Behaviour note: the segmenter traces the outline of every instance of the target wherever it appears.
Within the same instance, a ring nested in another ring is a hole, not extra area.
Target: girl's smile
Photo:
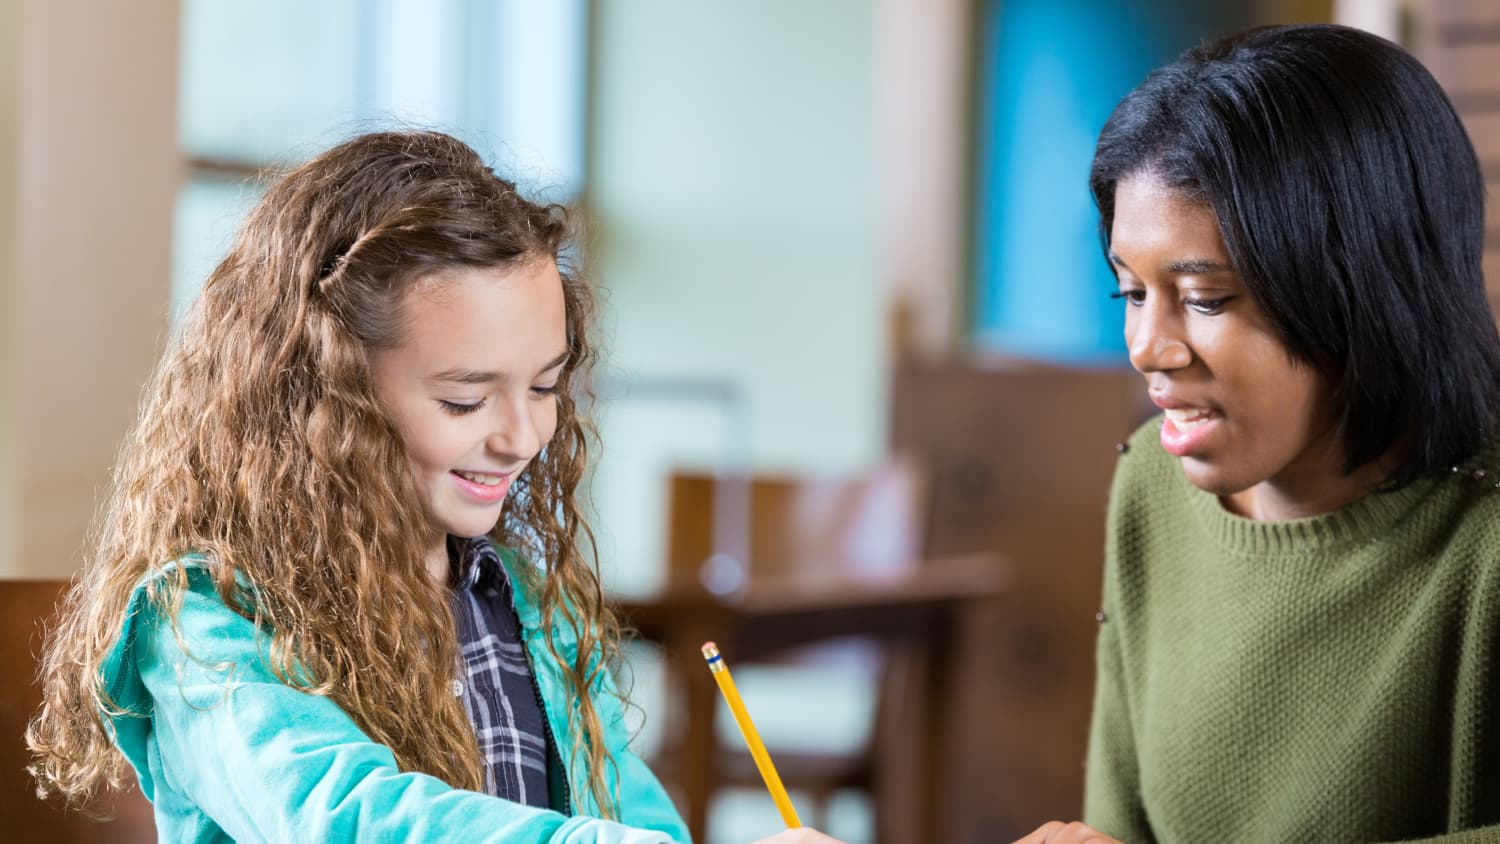
[[[508,492],[513,474],[495,474],[472,472],[461,470],[453,470],[451,474],[462,492],[475,500],[479,504],[492,504],[502,501]]]

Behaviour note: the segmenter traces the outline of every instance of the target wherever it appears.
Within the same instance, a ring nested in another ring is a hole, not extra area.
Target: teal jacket
[[[132,597],[119,641],[101,668],[107,692],[118,706],[135,714],[105,717],[117,744],[137,774],[142,791],[153,804],[159,840],[177,842],[426,842],[430,841],[649,844],[689,841],[685,826],[658,780],[629,748],[622,707],[606,671],[594,693],[614,765],[605,775],[619,797],[620,823],[603,821],[588,794],[573,793],[576,815],[538,809],[448,785],[429,775],[401,771],[391,750],[365,736],[351,717],[329,698],[300,691],[277,680],[265,659],[269,637],[222,602],[202,559],[188,557],[189,587],[178,618],[182,642],[174,636],[169,620],[150,603],[143,582]],[[517,588],[515,606],[549,726],[567,753],[569,699],[560,667],[542,640],[539,609]],[[577,652],[569,626],[558,625],[554,636],[564,659]],[[507,551],[501,557],[514,583],[524,562]]]

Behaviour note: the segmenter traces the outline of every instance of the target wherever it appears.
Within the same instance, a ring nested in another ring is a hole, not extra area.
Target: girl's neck
[[[449,583],[451,569],[447,547],[447,535],[441,535],[435,545],[430,545],[425,558],[427,568],[432,581],[438,585],[446,587]]]

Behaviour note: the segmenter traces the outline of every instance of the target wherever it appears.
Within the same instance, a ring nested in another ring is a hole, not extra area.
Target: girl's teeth
[[[457,473],[462,477],[473,482],[488,486],[497,486],[502,480],[501,476],[482,475],[466,472]]]

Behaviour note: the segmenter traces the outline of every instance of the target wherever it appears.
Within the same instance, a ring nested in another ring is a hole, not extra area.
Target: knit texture
[[[1227,513],[1216,496],[1195,489],[1159,443],[1159,418],[1138,429],[1120,460],[1111,494],[1096,696],[1087,768],[1085,820],[1126,842],[1488,841],[1500,841],[1500,677],[1493,667],[1500,629],[1500,449],[1491,448],[1457,473],[1364,498],[1330,514],[1284,522],[1256,522]]]

